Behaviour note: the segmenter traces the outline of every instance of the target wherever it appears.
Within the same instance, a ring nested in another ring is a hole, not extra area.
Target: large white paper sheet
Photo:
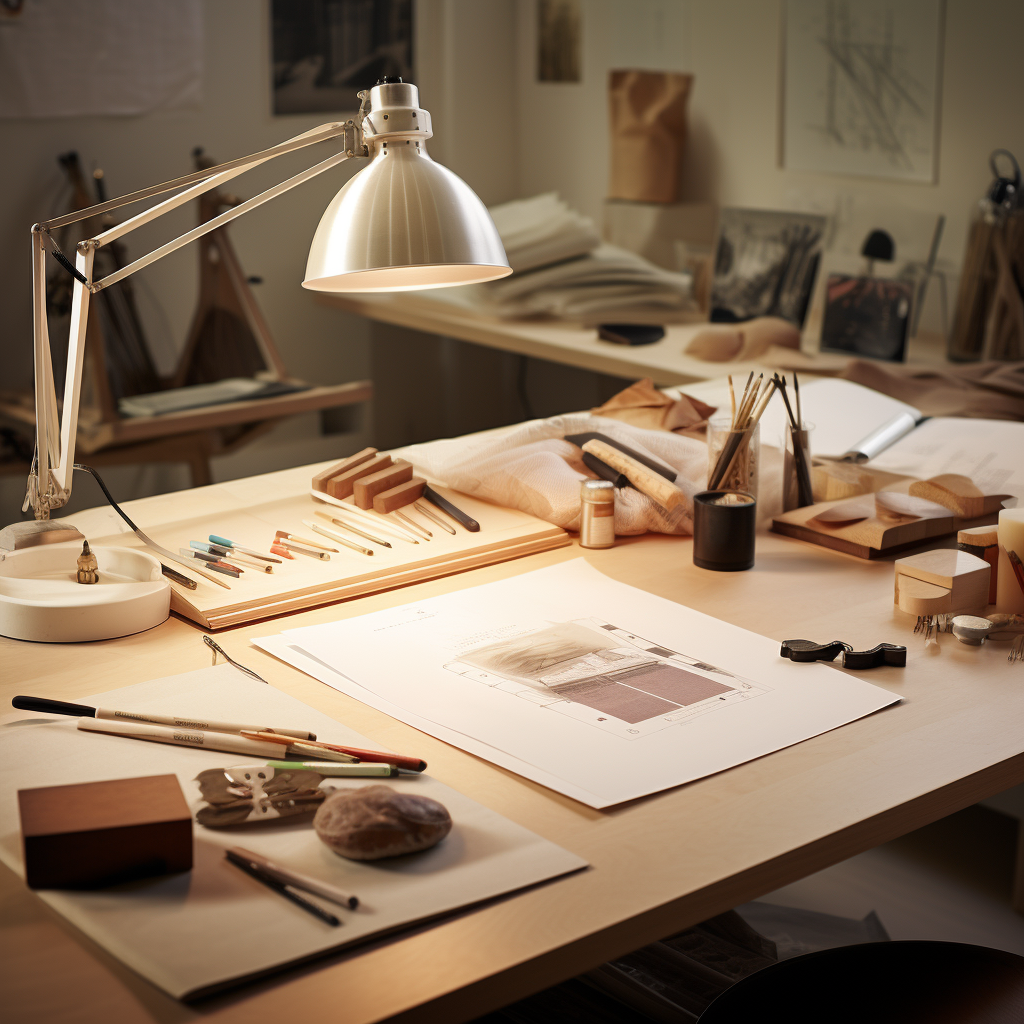
[[[216,829],[195,826],[195,863],[192,871],[88,892],[39,891],[43,900],[92,939],[139,974],[177,998],[195,997],[235,982],[585,867],[586,861],[425,775],[405,775],[389,780],[336,779],[340,789],[380,783],[441,801],[455,822],[451,834],[431,851],[374,862],[353,862],[337,856],[318,840],[307,817],[251,826]],[[187,796],[192,796],[191,780],[204,769],[260,762],[252,756],[171,746],[76,730],[76,719],[15,714],[0,724],[0,860],[23,874],[17,789],[169,773],[177,775]],[[111,691],[85,702],[130,711],[155,711],[223,720],[243,718],[287,728],[308,728],[325,740],[372,749],[376,744],[276,689],[250,679],[227,664]],[[341,927],[331,928],[248,877],[224,859],[224,847],[239,845],[358,895],[362,905],[354,912],[323,904],[344,919]]]
[[[833,668],[815,664],[796,665],[780,658],[777,642],[615,581],[578,559],[509,579],[349,620],[287,631],[279,638],[255,643],[343,691],[417,727],[596,808],[607,807],[712,774],[837,727],[899,701],[898,696]]]

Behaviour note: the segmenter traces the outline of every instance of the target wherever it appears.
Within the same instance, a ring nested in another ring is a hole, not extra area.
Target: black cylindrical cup
[[[693,563],[699,567],[719,571],[741,571],[751,568],[754,564],[756,521],[756,502],[753,496],[744,492],[716,490],[699,493],[694,498],[693,531]]]

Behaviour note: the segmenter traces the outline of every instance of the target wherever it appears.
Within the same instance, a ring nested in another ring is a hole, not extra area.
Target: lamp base
[[[61,543],[43,544],[0,553],[0,635],[19,640],[68,643],[108,639],[134,634],[160,624],[169,616],[170,586],[162,575],[160,563],[149,554],[132,548],[106,547],[93,548],[98,564],[99,583],[83,584],[77,583],[77,560],[82,547],[74,540]]]

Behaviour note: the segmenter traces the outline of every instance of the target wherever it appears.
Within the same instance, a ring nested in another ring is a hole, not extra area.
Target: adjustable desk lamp
[[[70,498],[89,301],[91,296],[194,240],[352,157],[369,156],[372,162],[348,181],[325,211],[311,244],[303,287],[320,291],[398,291],[442,287],[497,279],[511,273],[500,238],[483,203],[460,178],[428,157],[424,142],[432,136],[430,114],[418,106],[418,89],[398,79],[384,79],[361,97],[358,119],[326,124],[269,149],[38,224],[32,227],[36,448],[23,509],[33,508],[36,522],[15,524],[0,531],[0,635],[32,640],[73,641],[123,636],[155,625],[167,618],[170,592],[158,559],[137,549],[103,548],[97,550],[101,586],[78,585],[76,571],[81,535],[66,523],[49,521],[51,511],[64,506]],[[100,248],[256,166],[284,154],[335,138],[343,140],[341,151],[185,233],[100,280],[92,280],[94,255]],[[45,292],[45,262],[47,250],[75,277],[63,409],[59,417],[50,354]],[[74,267],[52,240],[50,231],[160,194],[178,193],[77,246]],[[188,570],[218,582],[191,561]],[[163,561],[182,561],[159,548]]]

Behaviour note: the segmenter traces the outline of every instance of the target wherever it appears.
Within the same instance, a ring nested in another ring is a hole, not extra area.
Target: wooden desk
[[[377,321],[478,344],[503,351],[542,359],[631,380],[651,377],[658,386],[680,385],[716,378],[728,372],[742,378],[753,369],[759,372],[768,365],[781,370],[796,369],[802,373],[826,375],[838,373],[851,361],[847,356],[825,353],[778,352],[779,359],[728,363],[703,361],[685,354],[685,349],[696,333],[709,325],[702,323],[667,325],[664,338],[653,344],[639,347],[617,345],[598,339],[596,329],[556,320],[504,320],[483,314],[459,299],[458,289],[453,289],[450,302],[427,294],[317,293],[316,301]],[[945,345],[938,335],[920,335],[908,343],[908,362],[933,367],[945,363]],[[809,322],[805,334],[817,338],[817,327]]]
[[[236,1024],[323,1019],[358,1024],[392,1018],[403,1021],[465,1021],[886,841],[1024,781],[1024,667],[1006,662],[1005,646],[969,648],[944,635],[938,653],[927,655],[910,619],[892,610],[892,564],[865,561],[772,535],[759,536],[756,568],[746,573],[718,574],[693,567],[690,540],[648,534],[600,552],[569,548],[219,634],[225,649],[280,688],[393,749],[421,751],[437,778],[588,859],[592,869],[375,944],[360,952],[329,958],[194,1007],[184,1007],[143,982],[59,921],[9,872],[1,869],[3,997],[12,1021],[176,1024],[197,1019]],[[283,628],[356,615],[502,578],[581,555],[609,576],[773,637],[843,638],[863,647],[885,640],[909,645],[908,668],[875,670],[868,678],[906,698],[900,705],[729,771],[607,812],[592,810],[422,734],[248,647],[247,639]],[[209,654],[194,626],[173,618],[147,634],[87,645],[30,645],[0,639],[2,698],[24,691],[67,700],[208,664]]]

